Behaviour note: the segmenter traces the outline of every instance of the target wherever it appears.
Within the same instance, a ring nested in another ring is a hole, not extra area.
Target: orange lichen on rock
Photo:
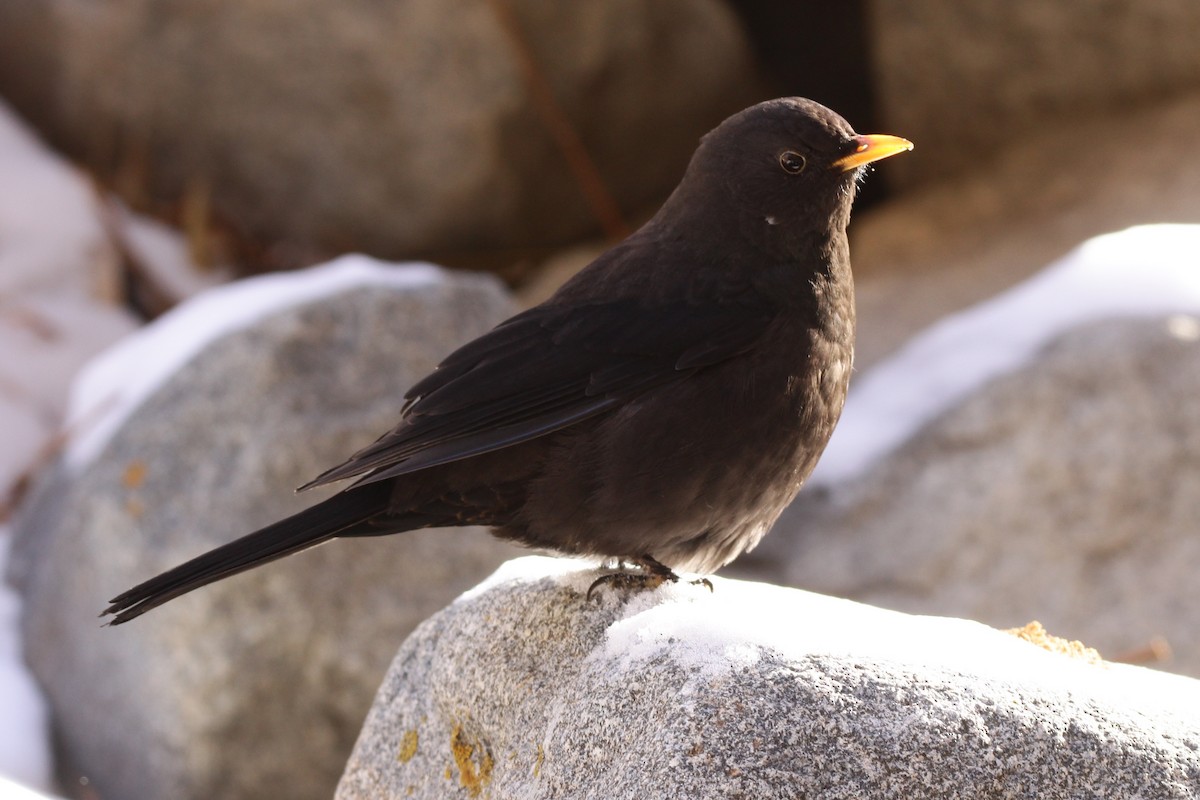
[[[405,732],[401,740],[400,746],[397,754],[397,758],[400,762],[405,763],[412,759],[418,750],[419,740],[418,732],[414,729]]]
[[[1076,640],[1068,640],[1049,634],[1041,623],[1035,620],[1019,628],[1007,629],[1006,632],[1049,651],[1094,664],[1102,663],[1103,659],[1096,649],[1087,646]]]
[[[480,743],[473,743],[467,740],[461,725],[456,725],[451,734],[451,752],[459,771],[461,785],[468,789],[472,797],[478,797],[484,787],[490,780],[493,767],[493,759],[487,748]],[[477,764],[475,758],[476,750],[480,751]]]
[[[141,487],[145,480],[147,472],[146,463],[136,458],[127,465],[122,474],[122,481],[126,489],[134,490]]]

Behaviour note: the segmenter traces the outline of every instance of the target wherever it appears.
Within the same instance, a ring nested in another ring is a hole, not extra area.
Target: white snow
[[[65,452],[66,465],[78,470],[90,462],[124,421],[170,375],[212,341],[277,311],[361,286],[405,286],[428,285],[443,279],[441,269],[428,264],[391,264],[360,255],[348,255],[319,266],[300,271],[269,274],[220,286],[197,295],[102,353],[82,370],[71,390],[67,427],[72,433]]]
[[[28,787],[6,779],[0,774],[0,800],[52,800],[51,795],[43,794]]]
[[[137,323],[130,315],[120,310],[71,293],[46,293],[30,293],[0,306],[0,423],[4,430],[4,445],[0,450],[0,502],[4,502],[19,478],[48,460],[53,453],[66,410],[68,389],[80,368],[102,348],[134,330]]]
[[[96,195],[87,177],[43,146],[0,99],[0,275],[0,296],[9,297],[33,291],[71,292],[80,296],[112,296],[116,257],[104,230]]]
[[[604,643],[588,656],[621,671],[635,669],[638,663],[665,657],[706,682],[725,673],[752,665],[770,653],[791,661],[814,657],[873,661],[908,667],[915,671],[934,669],[976,676],[983,680],[1042,687],[1049,692],[1101,698],[1120,695],[1147,713],[1177,714],[1187,702],[1200,707],[1200,690],[1194,680],[1172,674],[1108,663],[1097,665],[1049,652],[980,623],[954,618],[912,615],[795,589],[710,576],[715,591],[683,581],[623,599],[622,616],[608,627]],[[480,584],[461,595],[456,602],[469,601],[499,586],[551,579],[584,593],[598,574],[594,560],[529,555],[506,562]],[[611,594],[601,589],[596,602],[613,602]]]
[[[1200,225],[1164,224],[1141,226],[1093,238],[1040,273],[996,297],[941,320],[916,336],[894,355],[854,380],[842,418],[808,485],[829,485],[861,475],[874,462],[909,439],[917,429],[971,394],[984,383],[1021,367],[1049,342],[1074,327],[1103,318],[1200,313]]]
[[[32,787],[48,790],[52,788],[48,722],[48,714],[43,697],[23,661],[19,627],[20,600],[15,591],[2,580],[7,567],[10,536],[6,526],[0,526],[0,710],[0,793],[0,799],[9,796],[2,781],[4,775]]]
[[[116,293],[116,256],[106,237],[96,196],[88,178],[43,146],[0,100],[0,419],[4,432],[4,447],[0,448],[0,505],[6,502],[12,487],[48,450],[61,423],[68,383],[85,360],[135,326],[128,314],[108,304]]]

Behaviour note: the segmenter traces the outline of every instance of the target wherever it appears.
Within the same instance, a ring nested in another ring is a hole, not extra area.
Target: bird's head
[[[857,184],[867,164],[913,148],[912,142],[889,135],[858,135],[842,117],[818,103],[802,98],[781,98],[758,104],[730,117],[704,137],[668,207],[695,209],[710,219],[710,224],[747,239],[762,249],[783,256],[797,247],[807,246],[815,237],[844,233]]]

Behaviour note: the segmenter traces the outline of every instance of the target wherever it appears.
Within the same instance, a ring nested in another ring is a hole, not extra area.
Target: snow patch
[[[80,373],[72,387],[66,423],[71,434],[65,454],[66,466],[77,471],[92,461],[127,417],[182,365],[216,339],[278,311],[363,286],[412,287],[433,285],[445,279],[442,270],[430,264],[394,264],[359,255],[347,255],[308,270],[259,276],[210,289],[181,304],[95,358]]]
[[[86,176],[43,146],[31,132],[0,99],[0,256],[0,296],[12,297],[31,292],[70,292],[79,296],[112,296],[116,257],[105,233],[95,192]]]
[[[0,709],[4,710],[0,718],[0,774],[31,787],[48,790],[52,787],[48,710],[36,683],[24,663],[19,632],[20,600],[17,593],[1,579],[6,572],[11,536],[7,526],[0,526]],[[0,797],[9,797],[8,786],[0,776]]]

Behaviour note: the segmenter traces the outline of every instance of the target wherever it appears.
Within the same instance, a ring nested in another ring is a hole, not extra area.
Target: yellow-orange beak
[[[896,136],[877,134],[854,136],[855,149],[849,154],[832,162],[831,168],[840,171],[846,171],[902,152],[911,151],[914,146],[912,142]]]

